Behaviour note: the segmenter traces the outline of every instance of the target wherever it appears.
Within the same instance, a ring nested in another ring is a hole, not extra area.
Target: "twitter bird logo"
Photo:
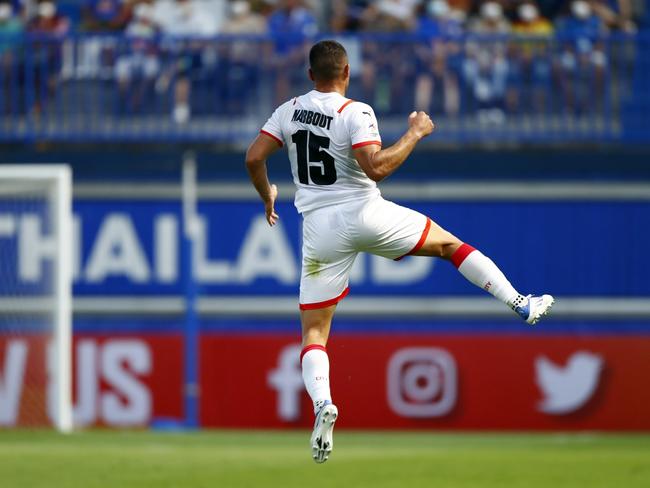
[[[586,351],[579,351],[572,354],[565,367],[559,366],[543,356],[537,357],[535,361],[537,383],[545,398],[538,405],[539,410],[547,414],[560,415],[574,412],[586,404],[591,398],[597,389],[604,363],[602,357]]]

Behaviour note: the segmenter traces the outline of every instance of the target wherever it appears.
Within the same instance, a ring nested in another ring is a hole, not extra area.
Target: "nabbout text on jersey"
[[[331,116],[327,116],[321,113],[309,110],[299,109],[295,109],[293,116],[292,121],[299,122],[316,126],[329,130],[333,117]]]

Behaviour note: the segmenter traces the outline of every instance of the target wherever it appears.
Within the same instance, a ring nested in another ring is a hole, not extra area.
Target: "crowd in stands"
[[[23,32],[63,37],[71,33],[123,33],[127,48],[118,49],[108,44],[86,46],[86,68],[92,64],[87,59],[109,57],[112,71],[125,105],[136,111],[150,93],[173,93],[173,120],[182,124],[191,118],[192,79],[207,66],[217,66],[212,73],[222,90],[226,111],[239,111],[248,91],[260,77],[262,67],[272,67],[276,102],[289,98],[298,76],[303,78],[306,40],[320,33],[411,34],[415,39],[407,56],[399,43],[359,41],[348,45],[364,97],[386,112],[405,110],[404,104],[453,116],[461,110],[461,93],[468,92],[482,116],[497,123],[507,112],[515,112],[525,106],[542,110],[547,102],[542,95],[551,78],[565,91],[567,104],[579,111],[590,91],[577,89],[576,77],[596,87],[609,60],[600,40],[607,32],[635,33],[648,15],[644,0],[335,0],[328,2],[301,0],[75,0],[0,0],[0,55],[3,67],[15,62],[12,36]],[[239,37],[210,53],[203,39],[221,35],[270,35],[272,44]],[[522,35],[531,40],[513,46],[498,38],[507,35]],[[540,40],[554,36],[562,47],[551,53]],[[49,52],[44,58],[50,66],[61,63],[60,54]],[[401,96],[407,83],[412,83],[413,98],[407,101]],[[496,37],[489,42],[463,38],[465,34]],[[526,82],[527,93],[511,88]],[[180,40],[166,44],[159,39]]]
[[[646,13],[644,0],[335,0],[328,2],[311,0],[0,0],[0,20],[3,32],[20,30],[63,34],[69,31],[98,32],[126,31],[138,17],[150,18],[153,27],[159,31],[174,34],[215,35],[221,33],[276,33],[299,32],[306,35],[322,32],[386,32],[411,31],[439,33],[449,28],[481,32],[485,31],[538,33],[545,34],[556,28],[585,28],[576,24],[577,20],[588,21],[590,28],[634,31],[637,23]]]

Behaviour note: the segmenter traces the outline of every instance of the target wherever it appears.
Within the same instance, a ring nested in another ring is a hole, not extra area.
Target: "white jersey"
[[[372,197],[379,194],[376,183],[367,176],[354,157],[353,149],[370,144],[382,145],[376,118],[371,107],[364,103],[352,101],[335,92],[325,93],[313,90],[308,93],[293,99],[278,107],[260,131],[276,140],[279,144],[287,146],[294,182],[297,187],[295,206],[301,214],[324,206]]]

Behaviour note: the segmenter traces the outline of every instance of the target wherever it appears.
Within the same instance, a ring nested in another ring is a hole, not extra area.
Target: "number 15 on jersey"
[[[310,179],[313,184],[320,185],[331,185],[336,182],[337,176],[334,158],[325,150],[330,147],[330,139],[325,136],[319,136],[307,130],[299,130],[292,135],[292,142],[296,144],[297,154],[298,180],[303,184],[310,184]],[[309,164],[312,163],[322,163],[322,165],[318,164]]]

